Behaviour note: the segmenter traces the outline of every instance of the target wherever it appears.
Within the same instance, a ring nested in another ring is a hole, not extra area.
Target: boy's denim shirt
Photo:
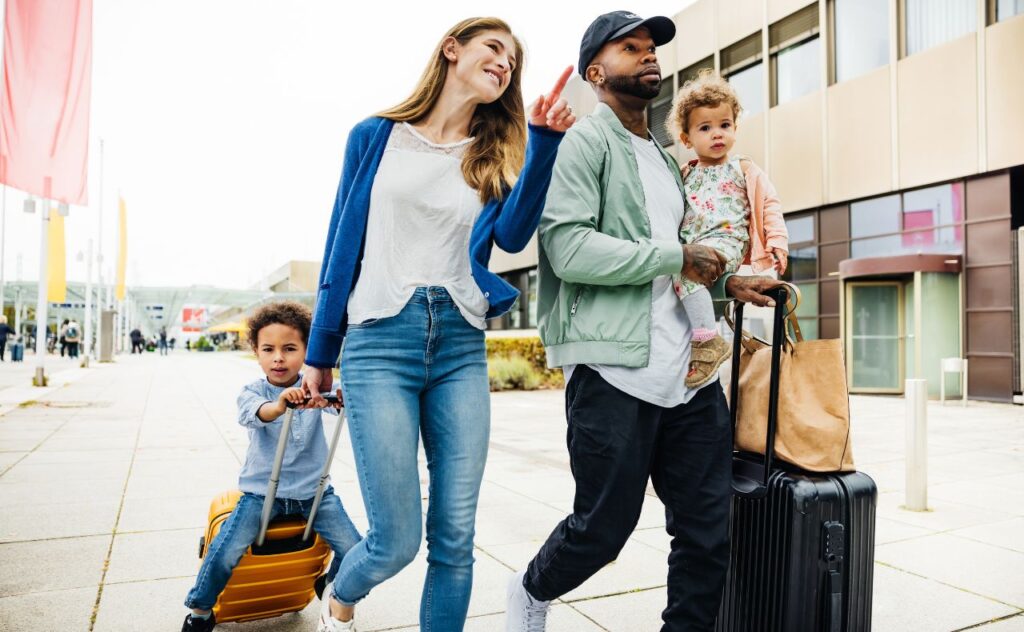
[[[237,400],[240,424],[248,429],[250,440],[245,462],[239,475],[239,487],[242,492],[264,496],[267,490],[277,445],[287,412],[268,424],[257,417],[257,412],[264,403],[274,403],[287,387],[274,386],[264,378],[244,386]],[[322,409],[294,410],[289,439],[286,446],[277,493],[278,498],[305,500],[314,496],[328,452],[321,415],[323,411],[336,412],[333,408]],[[300,386],[302,378],[300,374],[292,387]],[[340,387],[335,383],[332,393]]]

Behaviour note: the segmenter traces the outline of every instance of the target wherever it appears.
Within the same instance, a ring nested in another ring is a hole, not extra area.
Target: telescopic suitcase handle
[[[273,505],[276,495],[287,442],[296,404],[292,402],[286,402],[287,407],[278,442],[269,482],[262,509],[260,527],[256,542],[256,546],[262,546],[268,529]],[[307,539],[321,499],[323,494],[323,488],[330,469],[330,465],[339,437],[341,428],[344,422],[344,410],[339,411],[339,420],[333,436],[330,452],[322,474],[314,502],[303,538]],[[321,396],[331,405],[339,404],[340,400],[336,395],[322,392]]]
[[[796,295],[796,288],[788,284],[764,292],[775,300],[769,392],[768,417],[765,454],[761,463],[755,463],[742,459],[733,459],[732,487],[734,494],[745,498],[758,499],[765,497],[768,491],[768,482],[771,472],[774,455],[774,442],[777,425],[780,367],[782,347],[786,338],[786,319],[788,314],[786,308],[789,298]],[[739,367],[742,348],[743,302],[735,301],[734,322],[733,355],[730,389],[731,424],[735,433],[738,418],[739,388]]]

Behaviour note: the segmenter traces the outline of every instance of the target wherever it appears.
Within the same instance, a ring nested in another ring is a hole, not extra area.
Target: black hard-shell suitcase
[[[772,292],[776,301],[766,455],[734,453],[730,564],[716,629],[723,632],[870,632],[877,489],[873,480],[862,472],[827,474],[804,472],[785,463],[773,462],[774,433],[776,425],[780,358],[785,329],[786,301],[791,292],[784,287]],[[734,360],[730,388],[734,426],[739,387],[739,362]],[[742,303],[735,308],[736,332],[742,330]],[[740,358],[740,337],[734,334],[734,358]],[[781,385],[786,388],[796,388],[800,385]]]

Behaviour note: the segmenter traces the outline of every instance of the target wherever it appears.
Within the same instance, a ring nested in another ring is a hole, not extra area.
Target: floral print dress
[[[749,219],[750,207],[745,180],[739,157],[733,157],[721,165],[693,166],[684,178],[685,212],[680,228],[680,238],[684,243],[710,246],[727,257],[726,272],[735,272],[742,263],[749,249]],[[705,286],[682,277],[677,277],[674,286],[678,295],[684,297]]]

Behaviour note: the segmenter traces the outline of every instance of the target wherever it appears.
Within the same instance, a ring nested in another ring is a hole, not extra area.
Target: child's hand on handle
[[[788,251],[775,247],[771,249],[774,260],[774,268],[780,276],[784,273],[787,268],[788,260]]]
[[[541,96],[530,106],[529,121],[533,126],[544,127],[559,132],[565,132],[577,121],[572,108],[568,104],[566,100],[561,98],[561,93],[573,72],[573,67],[569,66],[564,71],[549,94]]]
[[[279,397],[277,404],[283,412],[289,402],[297,406],[301,406],[305,401],[306,397],[303,388],[299,387],[292,387],[284,390]]]
[[[302,388],[305,397],[310,400],[306,406],[310,408],[323,408],[328,405],[326,400],[322,397],[320,393],[325,392],[330,392],[333,385],[333,371],[329,369],[323,369],[315,367],[307,367],[303,375]],[[338,396],[341,401],[341,394],[339,389]]]

